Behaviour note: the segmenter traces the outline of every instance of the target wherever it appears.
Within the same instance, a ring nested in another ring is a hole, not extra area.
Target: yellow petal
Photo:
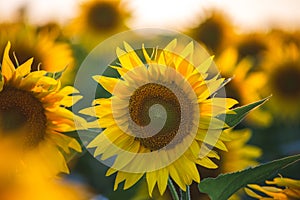
[[[6,79],[7,80],[11,79],[12,76],[15,70],[15,68],[9,56],[10,46],[11,48],[11,44],[12,43],[8,42],[5,48],[5,49],[2,62],[2,77],[3,75]]]
[[[163,49],[170,52],[173,52],[177,44],[177,39],[174,39]]]
[[[33,62],[33,58],[32,58],[28,60],[17,68],[16,71],[16,72],[18,75],[23,77],[30,73],[31,69],[31,66]]]
[[[251,190],[248,188],[244,188],[245,191],[247,195],[249,195],[251,197],[258,199],[262,199],[263,197],[257,194],[252,190]]]
[[[144,174],[145,173],[125,173],[127,174],[127,178],[126,178],[124,186],[124,190],[128,189],[129,188],[139,181],[140,179]]]
[[[199,123],[199,129],[222,129],[228,127],[225,122],[216,118],[208,116],[200,116]]]
[[[168,167],[170,175],[172,178],[181,189],[183,190],[187,187],[186,186],[184,182],[181,178],[179,174],[180,174],[180,172],[178,173],[177,169],[173,166],[175,165],[169,165]]]
[[[121,171],[118,171],[115,181],[114,187],[114,191],[117,190],[119,183],[120,183],[126,179],[126,173]]]
[[[165,168],[161,168],[163,169],[159,169],[157,172],[158,177],[157,182],[157,183],[159,190],[160,194],[163,195],[166,189],[167,185],[168,177],[169,177],[168,170]]]
[[[124,51],[118,47],[116,49],[116,53],[118,58],[120,62],[122,67],[125,68],[125,69],[130,71],[131,70],[135,67],[131,61],[131,60],[127,52]]]
[[[115,78],[108,77],[97,75],[92,77],[94,78],[93,79],[99,83],[102,87],[110,93],[113,94],[114,89],[116,85],[120,80]]]
[[[151,63],[152,61],[145,48],[144,44],[143,43],[142,48],[143,54],[147,63]]]
[[[206,99],[211,96],[221,87],[224,82],[225,79],[224,78],[220,78],[222,79],[206,81],[205,84],[202,85],[194,89],[194,90],[198,96],[198,102],[204,101]]]
[[[200,165],[209,169],[215,169],[219,167],[212,161],[208,158],[207,157],[203,157],[203,158],[197,160],[196,163]]]
[[[124,45],[125,49],[128,53],[129,57],[130,57],[131,61],[135,67],[139,66],[143,66],[144,65],[143,63],[135,52],[133,48],[126,42],[124,40]]]
[[[77,151],[78,152],[82,152],[80,144],[75,139],[68,136],[64,135],[60,133],[50,133],[52,134],[48,134],[48,135],[54,142],[55,143],[63,149],[66,153],[70,153],[69,147]]]
[[[207,72],[211,65],[213,61],[214,56],[212,56],[208,58],[197,67],[197,71],[198,70],[200,74],[205,74]]]
[[[132,144],[136,142],[133,137],[125,135],[123,135],[116,140],[103,151],[103,154],[101,158],[103,160],[105,160],[113,156],[118,154],[119,152],[124,151],[128,151],[127,148],[129,148]]]
[[[148,185],[148,190],[150,197],[152,197],[152,193],[158,177],[157,176],[156,171],[151,171],[153,172],[147,172],[146,174],[146,178]]]
[[[215,147],[221,150],[226,151],[227,151],[227,149],[224,143],[220,140],[221,130],[206,130],[205,134],[204,131],[200,130],[199,131],[195,138],[200,141]]]

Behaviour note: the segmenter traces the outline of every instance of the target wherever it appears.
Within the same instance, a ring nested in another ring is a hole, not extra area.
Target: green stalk
[[[173,200],[179,200],[179,198],[175,187],[171,179],[169,177],[168,182],[168,186],[170,190]]]
[[[182,196],[183,198],[181,199],[186,200],[191,200],[190,191],[190,187],[188,184],[186,187],[186,192],[183,191],[183,195]]]

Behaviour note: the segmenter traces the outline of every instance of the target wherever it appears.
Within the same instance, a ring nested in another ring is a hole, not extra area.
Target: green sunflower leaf
[[[208,178],[204,179],[200,182],[198,186],[200,191],[209,195],[212,200],[226,200],[233,194],[238,190],[244,187],[248,184],[258,184],[264,181],[269,178],[283,168],[300,160],[300,154],[296,154],[298,155],[291,156],[276,160],[251,168],[245,169],[245,170],[232,173],[224,174],[219,175],[217,178]]]
[[[230,110],[235,112],[233,113],[223,114],[218,116],[217,118],[222,119],[220,120],[225,119],[225,123],[230,127],[233,127],[240,123],[240,121],[244,119],[247,114],[251,111],[265,103],[268,99],[269,101],[270,96],[268,97],[263,99],[247,105],[235,108],[235,109]]]

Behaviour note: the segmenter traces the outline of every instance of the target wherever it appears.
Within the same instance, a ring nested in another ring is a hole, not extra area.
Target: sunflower
[[[260,71],[256,71],[252,70],[254,64],[252,59],[248,57],[244,58],[239,61],[239,55],[238,50],[233,47],[229,47],[221,53],[216,59],[216,63],[218,67],[221,72],[222,76],[229,78],[230,77],[234,77],[227,86],[226,91],[227,96],[231,97],[236,99],[243,104],[247,104],[260,99],[260,92],[264,87],[267,81],[267,77],[264,73]],[[261,108],[258,108],[255,110],[246,117],[246,122],[250,123],[257,126],[267,126],[271,123],[272,119],[271,114]]]
[[[50,178],[46,178],[38,172],[41,165],[41,163],[33,167],[33,170],[27,170],[22,172],[22,174],[15,178],[13,181],[7,182],[4,184],[0,185],[0,200],[16,200],[20,199],[25,200],[54,200],[87,200],[92,198],[92,194],[85,185],[80,184],[65,180],[59,177]],[[0,181],[3,183],[3,180]]]
[[[293,43],[283,43],[279,38],[273,40],[273,46],[267,53],[263,63],[262,64],[263,69],[267,76],[267,80],[266,85],[262,91],[263,94],[268,93],[272,93],[273,95],[272,101],[268,103],[271,112],[281,118],[281,119],[286,118],[293,120],[298,119],[300,111],[299,103],[300,99],[300,59],[299,48]],[[282,105],[284,105],[284,109],[282,109]]]
[[[151,50],[144,47],[137,54],[128,43],[124,42],[125,51],[117,47],[116,52],[120,65],[111,67],[119,72],[120,78],[109,77],[98,75],[93,77],[101,86],[111,94],[111,98],[101,98],[94,100],[93,107],[83,109],[80,113],[99,117],[96,121],[91,121],[88,128],[100,128],[105,129],[89,143],[88,148],[95,148],[94,157],[101,155],[101,161],[114,159],[106,175],[117,173],[114,189],[117,189],[119,183],[125,181],[124,189],[130,188],[145,175],[150,197],[156,184],[161,195],[165,192],[169,176],[183,190],[194,181],[199,183],[200,179],[196,164],[209,168],[218,168],[211,158],[219,159],[219,155],[211,149],[214,145],[217,149],[226,150],[226,146],[221,142],[229,137],[221,131],[227,126],[222,119],[216,118],[219,114],[227,112],[237,101],[233,99],[216,96],[216,92],[225,84],[226,80],[217,75],[208,78],[207,70],[212,66],[212,56],[195,67],[192,61],[199,61],[202,57],[195,55],[194,42],[189,43],[179,54],[175,53],[177,45],[176,38],[163,49],[154,49],[151,57],[149,54]]]
[[[229,140],[225,142],[228,151],[224,152],[225,151],[219,151],[220,156],[221,158],[218,164],[219,165],[218,169],[206,169],[202,167],[199,168],[200,173],[205,177],[216,177],[221,174],[230,173],[241,170],[248,168],[246,167],[254,166],[258,164],[257,159],[261,156],[262,152],[260,148],[256,146],[248,144],[247,143],[251,137],[252,134],[250,129],[246,129],[236,130],[229,129],[224,131],[229,137]],[[199,192],[198,187],[195,187],[194,194],[195,198],[200,200],[209,199],[207,195]],[[243,191],[239,191],[231,196],[230,200],[240,199],[240,197]]]
[[[80,123],[84,123],[83,119],[75,115],[67,109],[80,99],[81,97],[73,87],[68,86],[61,89],[61,84],[59,80],[46,76],[47,72],[43,70],[31,72],[31,67],[34,59],[30,59],[16,68],[9,55],[11,45],[9,41],[5,49],[1,67],[0,82],[0,130],[1,146],[12,154],[6,162],[1,162],[1,168],[8,162],[12,166],[11,171],[20,171],[23,167],[28,168],[34,162],[43,163],[44,168],[39,169],[50,175],[54,175],[60,172],[69,172],[65,159],[67,155],[71,155],[71,149],[80,152],[81,148],[78,142],[74,139],[61,132],[75,131],[74,119]],[[8,171],[3,173],[9,174]]]
[[[234,32],[233,25],[229,23],[228,17],[226,15],[219,11],[214,10],[207,14],[208,17],[196,27],[194,29],[190,30],[188,35],[189,35],[194,39],[199,42],[204,43],[207,47],[209,49],[215,54],[217,54],[223,50],[229,43],[234,37]]]
[[[9,55],[11,59],[15,66],[19,64],[15,61],[17,60],[22,63],[34,56],[34,59],[32,64],[31,71],[36,71],[40,69],[50,72],[59,72],[64,71],[63,76],[61,79],[63,84],[68,84],[72,83],[72,71],[74,68],[74,61],[72,49],[68,43],[56,40],[59,34],[53,31],[51,32],[44,30],[37,31],[34,27],[31,27],[24,24],[14,23],[16,24],[0,24],[0,48],[3,49],[8,41],[11,41],[14,45]]]
[[[129,12],[126,11],[126,7],[120,5],[120,0],[108,1],[110,0],[86,0],[81,6],[78,14],[66,29],[68,34],[78,39],[86,48],[90,49],[103,40],[115,34],[128,29],[125,22],[129,16]]]
[[[253,63],[254,68],[255,67],[257,66],[263,61],[265,52],[268,50],[269,44],[269,40],[266,39],[264,34],[252,33],[251,34],[247,34],[239,35],[236,37],[236,41],[234,42],[239,56],[239,60],[241,60],[244,58],[251,58]]]
[[[260,157],[262,153],[261,149],[259,147],[247,144],[247,143],[251,137],[251,131],[248,129],[244,129],[240,130],[232,130],[228,133],[231,137],[231,141],[225,143],[228,149],[227,153],[226,151],[221,153],[222,160],[220,166],[221,164],[220,170],[221,168],[222,173],[227,173],[241,170],[246,168],[250,166],[254,166],[258,164],[259,163],[255,160]]]
[[[230,132],[227,134],[229,134],[231,138],[231,140],[225,143],[229,151],[225,152],[221,152],[221,158],[220,169],[222,174],[226,173],[230,173],[241,170],[248,168],[246,167],[254,166],[258,164],[257,159],[261,156],[262,152],[260,148],[256,146],[248,144],[247,143],[251,137],[251,131],[248,129],[244,129],[240,130],[225,130]],[[230,197],[230,200],[237,200],[241,199],[241,195],[245,193],[241,190],[240,190]]]
[[[268,199],[273,200],[271,199],[282,200],[293,200],[300,199],[300,180],[296,180],[288,178],[278,177],[273,179],[273,181],[267,181],[265,182],[269,185],[267,186],[261,186],[253,184],[248,185],[249,188],[245,188],[246,193],[250,196],[257,199]],[[266,197],[265,197],[255,193],[253,190],[255,190],[266,195],[268,196]],[[271,186],[271,185],[275,185],[276,186]]]

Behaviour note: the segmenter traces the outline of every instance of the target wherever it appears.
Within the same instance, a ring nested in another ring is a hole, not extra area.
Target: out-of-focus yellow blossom
[[[9,24],[0,24],[0,49],[4,49],[4,48],[7,43],[7,41],[11,41],[13,45],[12,49],[9,55],[11,59],[15,66],[19,66],[15,58],[16,57],[19,62],[23,63],[32,57],[34,58],[32,65],[31,71],[44,70],[50,72],[59,72],[64,71],[61,80],[64,85],[73,83],[73,79],[74,61],[72,49],[71,49],[69,44],[65,42],[56,40],[59,35],[58,31],[50,31],[46,29],[42,30],[43,29],[38,30],[34,27],[27,25],[19,23],[13,23]],[[2,59],[2,55],[3,51],[1,53],[0,59]]]
[[[77,183],[68,182],[58,177],[52,178],[47,177],[43,176],[40,172],[40,168],[44,164],[40,163],[33,164],[24,170],[6,180],[0,179],[0,199],[3,200],[87,200],[91,199],[92,195],[88,188],[81,184]]]
[[[220,166],[222,173],[227,173],[241,170],[246,168],[250,166],[254,166],[258,164],[257,160],[262,154],[262,150],[256,146],[251,145],[247,144],[251,137],[251,131],[248,129],[243,129],[241,130],[226,130],[230,136],[231,137],[231,141],[225,143],[228,149],[228,151],[226,152],[222,152],[221,155],[222,158]]]
[[[232,79],[227,86],[226,91],[226,95],[229,97],[235,98],[243,104],[248,104],[255,101],[261,99],[260,92],[263,88],[267,82],[267,78],[263,72],[257,71],[250,71],[253,66],[252,60],[249,58],[245,58],[238,62],[239,56],[237,50],[234,48],[227,48],[216,60],[217,65],[222,75],[226,78],[232,77]],[[269,112],[265,111],[260,108],[253,111],[246,117],[246,121],[253,125],[266,126],[270,124],[272,120],[271,114]],[[271,93],[266,94],[270,95]]]
[[[120,0],[88,0],[83,2],[77,15],[66,29],[68,35],[69,35],[82,44],[89,50],[96,46],[100,42],[109,37],[115,34],[128,29],[125,23],[129,16],[129,12],[126,10],[126,6],[122,4]]]
[[[252,145],[247,144],[252,135],[250,129],[233,130],[229,129],[224,131],[230,137],[229,141],[225,142],[227,148],[227,152],[220,152],[221,158],[219,164],[219,168],[215,170],[205,170],[204,172],[202,167],[199,172],[203,171],[203,175],[206,177],[215,177],[222,173],[229,173],[237,171],[242,170],[248,167],[258,165],[257,159],[262,155],[262,151],[259,147]],[[240,200],[240,194],[243,191],[239,191],[230,197],[230,200]],[[210,199],[206,195],[202,195],[197,199],[201,200],[206,199]]]
[[[269,47],[268,45],[269,41],[266,37],[265,35],[257,33],[253,33],[249,34],[245,34],[237,35],[237,37],[235,37],[235,40],[232,45],[237,49],[239,58],[239,61],[245,58],[251,59],[253,63],[254,68],[258,66],[262,61],[264,59],[264,55],[266,51],[267,51]]]
[[[213,54],[217,55],[229,45],[235,34],[234,31],[232,24],[231,25],[228,19],[230,19],[224,14],[223,14],[219,11],[212,11],[206,15],[209,16],[195,28],[189,31],[188,34],[189,35],[194,39],[200,43],[204,44],[211,52]]]
[[[79,153],[81,150],[80,144],[74,139],[62,133],[75,130],[74,119],[79,123],[85,123],[84,120],[67,109],[77,102],[81,97],[76,89],[70,86],[62,88],[59,80],[46,76],[47,72],[43,70],[31,72],[33,59],[32,58],[21,64],[17,68],[11,60],[9,54],[11,45],[8,43],[4,51],[3,59],[1,67],[0,80],[0,132],[1,148],[5,148],[0,152],[5,152],[1,159],[7,158],[7,160],[1,160],[1,168],[8,169],[4,173],[9,176],[34,163],[42,163],[40,170],[46,175],[53,176],[60,172],[68,173],[69,170],[66,164],[66,156],[71,154],[71,148]]]
[[[271,199],[278,200],[295,200],[300,199],[300,180],[296,180],[288,178],[278,177],[273,179],[273,181],[266,181],[266,182],[268,186],[261,186],[254,184],[249,184],[248,187],[250,188],[245,188],[246,193],[250,196],[256,199],[267,200],[273,200]],[[265,194],[263,196],[260,194],[255,193],[258,192]],[[256,192],[253,191],[255,190]]]
[[[299,105],[300,99],[300,58],[299,47],[293,42],[289,43],[285,43],[280,39],[274,36],[273,40],[272,45],[270,49],[267,53],[263,63],[261,65],[266,75],[266,81],[264,87],[260,90],[262,94],[273,94],[272,100],[265,105],[269,107],[273,114],[282,119],[287,118],[293,120],[299,119],[300,113],[300,109]]]

